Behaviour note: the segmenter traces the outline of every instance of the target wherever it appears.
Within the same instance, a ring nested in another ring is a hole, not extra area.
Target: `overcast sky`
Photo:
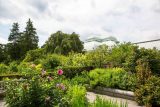
[[[114,36],[120,41],[127,41],[136,42],[146,40],[156,39],[160,38],[160,0],[0,0],[0,43],[6,43],[13,22],[18,22],[20,25],[20,30],[23,31],[26,25],[26,22],[30,17],[33,22],[34,26],[36,27],[38,36],[40,40],[39,45],[43,44],[51,34],[59,30],[64,32],[69,33],[75,32],[79,34],[81,39],[83,41],[87,38],[93,35],[102,36]]]

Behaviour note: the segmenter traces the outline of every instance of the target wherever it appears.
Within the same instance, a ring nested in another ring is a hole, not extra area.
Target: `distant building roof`
[[[85,42],[94,42],[92,41],[103,43],[101,42],[110,41],[114,41],[115,43],[119,43],[119,42],[115,37],[111,36],[105,38],[93,37],[92,37],[86,40]]]
[[[116,37],[111,36],[103,38],[98,37],[94,36],[96,37],[91,37],[87,39],[84,43],[84,49],[87,50],[92,50],[96,48],[100,45],[106,44],[107,45],[110,47],[111,47],[117,44],[118,43],[120,42],[115,38]]]

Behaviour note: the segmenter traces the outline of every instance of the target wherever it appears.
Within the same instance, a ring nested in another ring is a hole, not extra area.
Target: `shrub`
[[[66,91],[64,89],[63,91],[62,85],[64,88],[63,84],[58,85],[57,82],[55,82],[51,80],[49,82],[48,78],[34,77],[31,79],[29,79],[23,83],[17,84],[17,82],[12,83],[7,86],[6,95],[6,102],[8,106],[13,107],[51,107],[55,106],[62,107],[67,107],[68,103],[64,96]]]
[[[136,85],[141,85],[145,84],[145,83],[147,80],[151,75],[151,70],[149,64],[146,60],[147,59],[139,59],[137,62],[138,65],[136,67],[136,71],[138,84]]]
[[[68,58],[67,62],[65,66],[76,66],[81,67],[90,66],[90,64],[89,60],[88,60],[86,55],[81,53],[70,53],[68,57]]]
[[[36,68],[36,70],[40,72],[41,70],[42,72],[43,67],[42,69],[42,64],[38,64],[35,68]]]
[[[63,66],[66,62],[66,57],[61,55],[55,54],[51,54],[53,55],[48,55],[45,60],[44,58],[41,62],[44,69],[54,69],[59,66]]]
[[[0,74],[6,73],[10,70],[9,69],[5,64],[0,64]]]
[[[112,88],[117,88],[121,89],[132,90],[132,89],[135,85],[135,82],[134,83],[135,79],[133,76],[133,80],[132,82],[132,80],[132,79],[128,79],[131,77],[132,77],[132,76],[127,73],[124,69],[120,68],[113,68],[111,69],[99,69],[91,70],[93,71],[89,72],[89,76],[91,81],[90,80],[90,84],[93,88],[97,86],[102,86]]]
[[[85,87],[76,85],[71,87],[70,87],[67,96],[68,94],[69,100],[70,98],[71,107],[86,107],[88,103],[87,100],[86,95],[86,91]]]
[[[37,49],[28,51],[26,55],[26,56],[23,61],[26,62],[32,62],[38,59],[40,59],[44,57],[44,50],[42,47],[41,49]]]
[[[93,69],[93,67],[79,67],[73,66],[70,66],[66,67],[62,67],[63,72],[64,70],[64,75],[69,78],[71,78],[79,74],[81,74],[81,72],[85,71],[89,71]]]
[[[18,72],[18,70],[17,66],[18,66],[17,62],[14,62],[10,63],[9,67],[9,71],[14,72]]]
[[[19,65],[18,65],[17,69],[18,67],[18,72],[23,74],[30,73],[35,73],[35,68],[36,67],[32,66],[32,63],[29,63],[23,62]],[[35,64],[33,64],[33,65],[34,65]]]
[[[79,75],[77,75],[73,78],[71,79],[73,80],[71,80],[73,84],[75,84],[84,85],[89,84],[90,78],[89,80],[88,72],[84,71]]]
[[[146,82],[145,84],[140,86],[135,92],[136,100],[139,104],[143,105],[144,104],[148,107],[159,107],[160,105],[160,78],[155,76],[151,76]]]

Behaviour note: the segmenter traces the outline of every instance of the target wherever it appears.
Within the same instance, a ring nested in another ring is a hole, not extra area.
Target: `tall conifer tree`
[[[20,48],[20,44],[19,43],[20,37],[19,24],[17,23],[13,23],[10,34],[8,38],[9,43],[7,45],[7,52],[10,59],[11,57],[11,60],[16,60],[20,58],[21,57],[20,54],[20,50],[21,52]]]
[[[29,19],[27,23],[25,24],[27,24],[25,30],[22,35],[21,40],[22,43],[21,43],[23,47],[22,46],[23,50],[23,54],[21,55],[25,55],[27,51],[32,50],[38,48],[38,42],[39,40],[36,32],[36,28],[34,28],[32,21]]]

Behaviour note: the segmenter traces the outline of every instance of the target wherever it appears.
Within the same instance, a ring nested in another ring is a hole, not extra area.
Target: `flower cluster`
[[[63,83],[59,83],[61,84],[56,84],[56,87],[62,90],[65,90],[66,89]]]

